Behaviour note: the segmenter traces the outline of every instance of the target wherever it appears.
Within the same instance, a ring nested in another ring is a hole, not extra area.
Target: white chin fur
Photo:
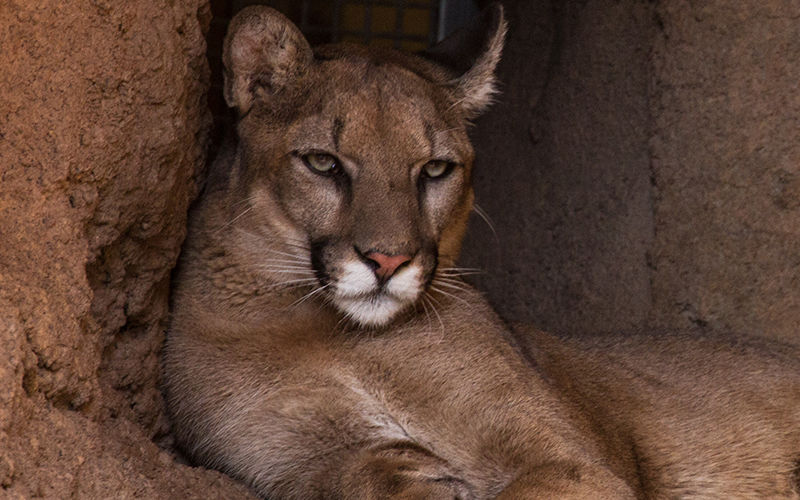
[[[334,303],[353,320],[365,326],[382,326],[389,322],[406,304],[386,294],[381,294],[362,298],[351,299],[349,298],[335,298]]]
[[[342,275],[336,280],[335,289],[332,299],[336,306],[355,321],[366,326],[381,326],[386,324],[399,312],[417,299],[422,289],[421,277],[422,271],[419,266],[413,264],[401,270],[387,282],[383,291],[379,291],[378,282],[373,272],[363,263],[356,261],[344,263]]]

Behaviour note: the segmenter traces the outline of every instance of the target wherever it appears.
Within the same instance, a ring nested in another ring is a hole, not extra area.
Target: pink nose
[[[377,263],[378,267],[374,272],[381,280],[385,280],[391,277],[400,266],[410,261],[413,257],[405,255],[388,255],[377,252],[372,252],[364,256],[369,259]]]

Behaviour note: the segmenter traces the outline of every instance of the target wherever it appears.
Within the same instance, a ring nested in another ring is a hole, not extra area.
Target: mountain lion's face
[[[252,21],[238,26],[226,49],[226,98],[243,114],[238,127],[242,203],[257,215],[246,218],[249,253],[263,244],[263,273],[286,282],[306,280],[317,297],[325,299],[352,320],[371,327],[386,324],[420,299],[438,270],[454,265],[473,200],[470,178],[473,152],[465,132],[471,99],[445,79],[443,71],[414,57],[388,52],[378,55],[358,47],[329,47],[312,54],[299,33],[283,31],[268,41],[280,47],[257,65],[264,52],[263,27]],[[276,250],[286,263],[277,277]],[[492,92],[484,81],[483,93]]]
[[[452,264],[472,199],[469,180],[472,155],[463,120],[448,116],[436,101],[438,89],[418,76],[395,66],[334,60],[320,63],[302,82],[309,89],[291,117],[279,127],[272,126],[275,119],[272,109],[256,109],[245,118],[241,127],[253,204],[273,202],[282,222],[269,231],[290,243],[308,248],[304,256],[332,304],[361,324],[381,325],[418,300],[438,265]]]

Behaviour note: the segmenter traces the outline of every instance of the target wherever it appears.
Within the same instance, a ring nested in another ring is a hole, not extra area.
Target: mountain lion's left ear
[[[453,95],[455,101],[465,112],[468,118],[474,118],[490,105],[497,90],[496,86],[495,69],[500,59],[507,29],[507,25],[502,6],[496,2],[484,10],[476,21],[464,28],[458,30],[435,46],[422,53],[422,56],[458,72],[461,76],[454,82]]]

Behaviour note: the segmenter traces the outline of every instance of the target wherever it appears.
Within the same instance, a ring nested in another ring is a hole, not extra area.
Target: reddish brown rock
[[[184,236],[187,205],[197,191],[196,178],[202,165],[209,121],[205,103],[207,76],[202,28],[207,22],[206,3],[153,1],[67,3],[10,1],[0,5],[0,207],[0,405],[0,497],[97,498],[226,498],[247,497],[245,490],[219,474],[180,465],[151,441],[167,432],[158,387],[158,356],[166,320],[169,276]]]

